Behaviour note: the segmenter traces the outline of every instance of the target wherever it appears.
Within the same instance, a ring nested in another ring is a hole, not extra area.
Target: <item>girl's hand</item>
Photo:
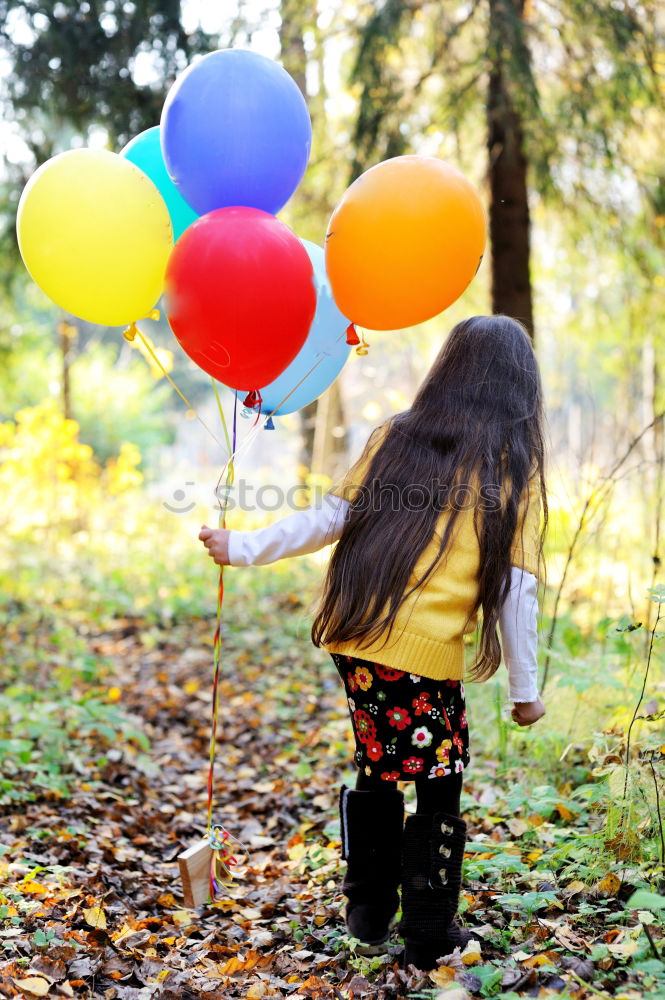
[[[512,719],[519,725],[525,727],[533,724],[546,714],[545,706],[540,696],[534,702],[521,702],[515,703],[511,713]]]
[[[226,529],[212,529],[203,525],[198,536],[208,550],[208,553],[219,566],[230,565],[229,558],[228,540],[230,532]]]

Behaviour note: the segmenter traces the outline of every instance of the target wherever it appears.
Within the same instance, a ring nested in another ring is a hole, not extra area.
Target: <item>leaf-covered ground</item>
[[[197,911],[184,909],[175,857],[204,833],[213,622],[185,616],[168,628],[133,617],[76,628],[77,697],[90,686],[94,720],[59,718],[61,701],[38,724],[51,741],[60,726],[70,734],[69,788],[22,795],[20,783],[49,784],[4,756],[6,805],[0,818],[2,894],[0,898],[0,996],[104,997],[132,1000],[202,997],[382,998],[445,996],[455,1000],[469,996],[665,997],[662,927],[657,903],[629,846],[611,853],[604,839],[600,792],[580,748],[568,748],[564,768],[568,780],[534,784],[528,761],[509,770],[478,748],[467,776],[463,809],[470,828],[462,909],[484,940],[480,953],[454,954],[432,975],[401,972],[397,934],[384,955],[365,958],[343,931],[337,795],[341,781],[351,782],[349,730],[342,691],[331,663],[308,645],[305,612],[296,594],[258,595],[250,610],[237,595],[229,599],[221,686],[215,817],[248,847],[250,865],[221,901]],[[68,641],[54,642],[54,623],[37,621],[4,637],[18,651],[43,645],[42,670],[67,662]],[[643,892],[642,910],[624,905],[636,888]],[[88,681],[85,664],[106,664],[102,687],[91,667]],[[472,742],[474,721],[472,696],[469,709]]]

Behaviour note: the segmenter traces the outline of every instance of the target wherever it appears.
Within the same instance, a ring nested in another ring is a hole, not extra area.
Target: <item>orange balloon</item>
[[[336,304],[342,313],[361,326],[377,330],[399,329],[428,320],[452,304],[462,294],[478,270],[486,242],[486,218],[478,193],[461,172],[451,165],[434,157],[410,155],[389,159],[369,169],[348,188],[331,217],[326,238],[326,267]]]

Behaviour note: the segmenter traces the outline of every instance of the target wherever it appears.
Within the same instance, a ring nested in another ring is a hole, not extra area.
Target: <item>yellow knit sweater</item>
[[[435,679],[461,679],[464,675],[464,651],[463,636],[475,628],[478,615],[468,618],[477,598],[480,555],[472,508],[458,514],[451,540],[445,554],[423,587],[415,591],[399,609],[390,638],[384,645],[385,635],[368,647],[361,647],[358,640],[325,646],[329,652],[354,656],[407,672]],[[511,559],[512,564],[538,576],[540,567],[538,558],[541,508],[538,486],[533,481],[521,504]],[[378,433],[365,453],[331,492],[352,502],[357,493],[374,453],[385,436],[386,426]],[[418,560],[408,586],[412,586],[435,558],[449,513],[442,511],[433,538]]]

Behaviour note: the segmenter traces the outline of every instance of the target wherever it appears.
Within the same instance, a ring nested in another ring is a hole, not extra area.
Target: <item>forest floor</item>
[[[290,616],[304,614],[296,594],[263,596],[258,603],[259,626],[241,618],[227,629],[223,653],[214,817],[248,847],[248,868],[220,900],[197,911],[184,908],[176,857],[204,833],[212,664],[212,620],[184,617],[167,628],[132,617],[116,618],[102,629],[78,626],[78,656],[104,665],[103,675],[77,681],[77,698],[89,697],[86,723],[71,723],[55,701],[44,725],[70,734],[68,789],[39,791],[39,775],[18,769],[4,779],[5,805],[0,816],[0,996],[98,997],[140,1000],[151,998],[356,998],[445,997],[450,1000],[484,996],[586,998],[665,996],[664,938],[659,913],[625,905],[636,889],[648,896],[640,864],[602,849],[603,819],[595,805],[594,784],[575,745],[567,753],[568,781],[533,788],[528,762],[516,770],[474,748],[473,704],[470,708],[472,755],[462,805],[469,828],[462,907],[464,922],[477,928],[483,940],[480,953],[452,954],[433,974],[400,971],[400,941],[395,932],[386,953],[368,959],[344,933],[337,797],[340,783],[352,781],[350,734],[343,694],[332,664],[283,626]],[[53,623],[36,621],[23,633],[17,615],[4,642],[53,650]],[[20,782],[37,783],[29,795]]]

